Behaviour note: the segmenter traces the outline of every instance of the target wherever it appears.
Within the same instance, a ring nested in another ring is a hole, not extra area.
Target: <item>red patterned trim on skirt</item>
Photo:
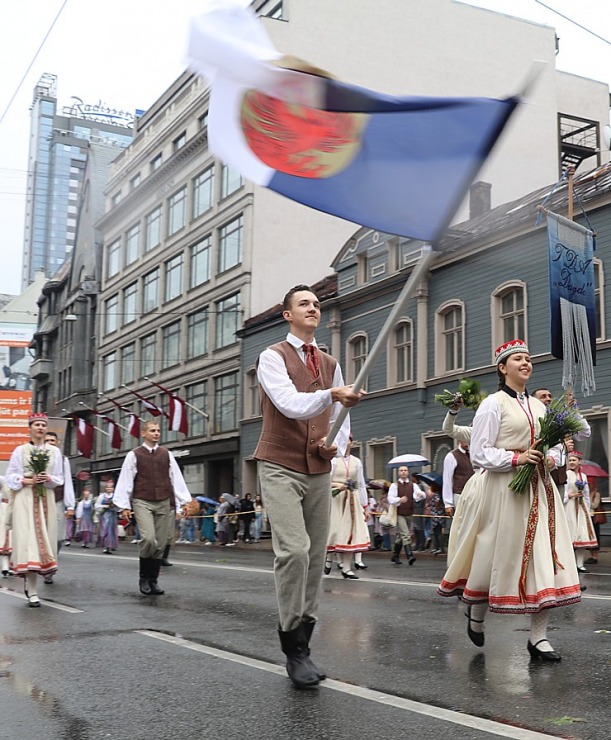
[[[535,613],[543,609],[569,605],[581,601],[580,585],[577,583],[567,587],[543,589],[536,594],[527,594],[525,599],[520,595],[496,596],[491,597],[487,591],[473,591],[465,588],[467,579],[462,579],[454,584],[443,581],[438,589],[438,594],[445,597],[458,596],[467,604],[488,603],[490,612],[501,613]]]
[[[55,573],[58,568],[56,560],[52,560],[49,564],[43,565],[39,562],[35,561],[30,561],[26,563],[10,563],[11,568],[16,574],[21,576],[25,575],[29,572],[35,572],[44,575]]]

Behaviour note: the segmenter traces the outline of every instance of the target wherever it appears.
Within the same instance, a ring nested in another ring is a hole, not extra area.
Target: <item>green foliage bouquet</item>
[[[465,407],[473,410],[477,409],[487,394],[481,390],[480,383],[476,380],[465,378],[460,380],[457,390],[454,392],[445,389],[443,393],[435,395],[435,401],[447,408],[462,402]]]
[[[544,454],[544,462],[550,449],[583,429],[583,421],[579,416],[575,405],[562,396],[553,400],[546,410],[545,416],[539,418],[540,426],[539,438],[533,446]],[[536,465],[532,463],[527,463],[521,467],[509,485],[510,490],[521,495],[529,489]]]
[[[48,451],[44,449],[36,449],[31,452],[28,467],[34,477],[42,473],[46,472],[50,459]],[[45,495],[45,488],[43,483],[35,483],[34,486],[36,493],[41,497]]]
[[[344,484],[343,488],[332,488],[332,496],[334,497],[338,495],[342,490],[347,490],[351,491],[356,489],[357,485],[355,481],[351,478],[347,478]]]

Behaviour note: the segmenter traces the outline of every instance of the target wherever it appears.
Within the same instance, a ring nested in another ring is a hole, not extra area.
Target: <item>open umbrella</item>
[[[596,463],[590,460],[582,460],[580,467],[581,472],[587,476],[592,477],[609,477],[609,474],[600,466]]]
[[[441,491],[443,484],[443,479],[441,475],[437,473],[433,472],[427,473],[420,473],[414,474],[414,478],[415,478],[420,482],[422,482],[428,485],[434,485]]]
[[[430,462],[423,456],[415,454],[405,454],[394,457],[388,461],[387,466],[395,468],[403,466],[412,467],[418,467],[430,465]]]
[[[195,496],[196,500],[202,503],[210,504],[211,505],[216,506],[220,505],[218,501],[208,497],[202,496]]]
[[[377,490],[386,490],[387,492],[390,487],[391,482],[387,480],[383,479],[372,479],[366,482],[366,486],[368,489]]]

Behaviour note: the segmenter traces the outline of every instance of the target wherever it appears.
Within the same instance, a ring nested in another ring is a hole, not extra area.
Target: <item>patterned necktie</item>
[[[310,371],[314,378],[318,377],[319,371],[319,359],[317,349],[313,344],[304,344],[303,349],[306,354],[306,365]]]

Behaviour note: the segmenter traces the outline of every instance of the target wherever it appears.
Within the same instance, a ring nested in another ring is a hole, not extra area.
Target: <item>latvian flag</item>
[[[77,435],[77,448],[79,452],[83,457],[90,458],[93,450],[94,427],[84,419],[77,416],[73,416],[76,425]]]

